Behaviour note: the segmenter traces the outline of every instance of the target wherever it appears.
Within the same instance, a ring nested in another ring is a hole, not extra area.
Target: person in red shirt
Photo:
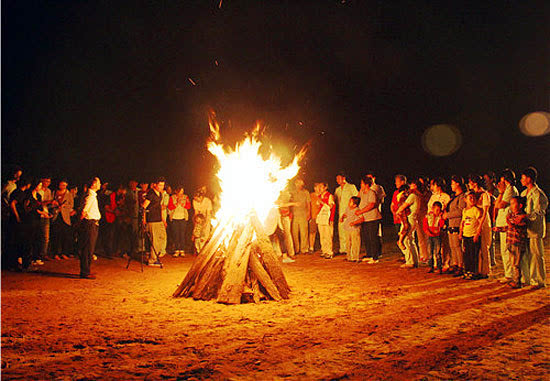
[[[430,253],[430,257],[429,261],[430,267],[429,273],[433,273],[437,267],[442,274],[441,238],[441,234],[444,226],[444,221],[442,213],[442,205],[439,201],[435,201],[432,206],[431,211],[426,216],[423,221],[423,230],[428,236],[428,242]]]

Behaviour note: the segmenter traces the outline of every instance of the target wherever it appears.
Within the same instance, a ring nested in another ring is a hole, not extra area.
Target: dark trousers
[[[83,219],[81,226],[81,238],[80,267],[80,275],[85,276],[90,275],[90,269],[91,265],[92,257],[94,253],[96,243],[98,235],[98,222],[93,220],[89,220]]]
[[[40,253],[36,259],[44,259],[48,254],[50,242],[50,219],[46,218],[40,218],[40,241],[41,239]]]
[[[71,225],[67,225],[61,217],[59,216],[52,224],[52,246],[51,250],[53,255],[70,254],[72,253],[73,249],[72,241],[73,237],[72,229]]]
[[[370,257],[377,261],[381,252],[381,243],[378,234],[379,225],[380,221],[378,220],[373,221],[363,222],[361,225],[361,230],[362,240],[365,246],[367,257]]]
[[[103,233],[102,240],[103,248],[105,256],[109,257],[113,256],[116,252],[117,248],[116,239],[116,222],[110,223],[105,222],[102,233]]]
[[[437,268],[441,270],[442,268],[442,260],[441,249],[442,241],[440,236],[433,237],[429,236],[428,239],[428,244],[430,252],[429,266],[432,268]]]
[[[171,226],[172,228],[172,234],[174,246],[174,250],[185,250],[185,242],[187,227],[187,220],[183,219],[179,220],[174,219]]]
[[[464,268],[465,272],[478,273],[479,253],[481,245],[481,238],[479,238],[477,242],[474,242],[474,237],[463,237],[464,251]]]

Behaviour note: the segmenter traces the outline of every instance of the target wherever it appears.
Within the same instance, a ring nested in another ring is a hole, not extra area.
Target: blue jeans
[[[434,237],[428,236],[428,244],[430,252],[430,256],[429,263],[430,267],[435,268],[442,269],[441,241],[441,237],[439,236]]]

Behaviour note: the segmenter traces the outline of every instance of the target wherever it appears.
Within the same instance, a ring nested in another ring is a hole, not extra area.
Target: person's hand
[[[447,216],[447,212],[445,212],[447,211],[443,212],[442,218],[446,220],[447,218],[448,220]]]
[[[70,216],[74,216],[77,212],[74,210],[73,209],[70,213]]]
[[[498,182],[497,185],[497,189],[499,192],[500,193],[504,193],[504,192],[506,189],[506,184],[503,182]]]
[[[363,214],[358,210],[356,210],[355,213],[355,215],[359,216],[359,215]]]
[[[460,232],[458,237],[461,242],[463,239],[463,237],[462,232],[461,234]]]

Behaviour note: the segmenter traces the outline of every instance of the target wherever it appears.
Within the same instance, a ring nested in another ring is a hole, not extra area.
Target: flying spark
[[[193,80],[193,79],[190,78],[192,77],[188,77],[188,79],[193,86],[196,86],[196,84]]]

